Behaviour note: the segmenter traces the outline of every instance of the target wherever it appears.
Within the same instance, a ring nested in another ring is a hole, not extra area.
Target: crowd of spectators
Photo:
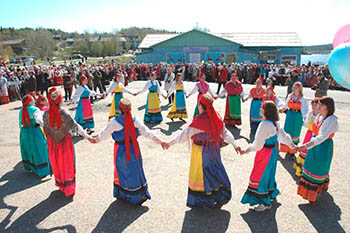
[[[201,74],[204,73],[208,82],[218,82],[218,92],[223,84],[227,82],[232,72],[237,73],[240,81],[246,84],[253,84],[258,77],[262,77],[266,85],[270,85],[291,86],[295,81],[299,81],[306,87],[310,87],[316,90],[322,89],[343,89],[333,79],[330,74],[327,66],[321,66],[309,64],[300,66],[294,65],[271,65],[249,64],[216,64],[212,63],[194,64],[173,64],[169,65],[164,63],[156,64],[104,64],[92,65],[80,63],[74,63],[62,65],[53,65],[55,64],[43,65],[15,66],[2,63],[0,66],[0,88],[7,88],[8,94],[10,101],[18,100],[27,93],[34,93],[37,95],[47,92],[49,87],[60,85],[64,87],[66,100],[70,99],[72,94],[72,90],[79,82],[80,75],[86,75],[89,81],[88,86],[95,91],[98,89],[101,94],[106,90],[106,86],[119,71],[124,78],[125,86],[129,81],[144,80],[149,79],[151,72],[156,72],[158,80],[163,81],[166,74],[167,67],[171,67],[175,75],[181,71],[184,80],[189,81],[196,81]]]

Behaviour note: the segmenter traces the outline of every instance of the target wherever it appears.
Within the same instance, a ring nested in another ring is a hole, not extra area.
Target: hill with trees
[[[6,28],[0,27],[0,60],[7,60],[12,57],[17,56],[35,56],[39,59],[44,60],[48,58],[56,57],[60,59],[64,59],[69,57],[73,54],[78,53],[84,56],[93,56],[97,57],[114,55],[117,52],[127,52],[131,49],[136,49],[138,45],[147,34],[158,33],[156,34],[167,33],[174,33],[169,31],[150,28],[139,28],[135,27],[125,28],[111,32],[99,32],[95,31],[91,33],[87,31],[83,33],[73,32],[65,32],[58,29],[34,28],[22,28],[18,29],[12,28]],[[24,44],[20,50],[14,50],[13,43],[17,43],[17,40],[24,40]]]

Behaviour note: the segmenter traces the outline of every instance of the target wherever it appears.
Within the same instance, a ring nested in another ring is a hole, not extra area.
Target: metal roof
[[[214,35],[242,44],[246,47],[251,47],[282,46],[302,46],[301,40],[296,32],[236,32],[232,33],[213,33]]]
[[[16,40],[10,40],[4,41],[0,41],[0,44],[5,45],[12,45],[19,44],[25,41],[23,40],[25,39],[18,39]]]
[[[284,46],[288,47],[289,46],[302,47],[302,43],[301,40],[296,32],[237,32],[233,33],[208,33],[236,43],[242,44],[245,47],[257,47]],[[138,48],[149,48],[156,44],[174,37],[181,34],[148,34],[142,41]]]
[[[141,48],[148,48],[163,41],[167,40],[176,36],[181,35],[179,34],[147,34],[138,47]]]

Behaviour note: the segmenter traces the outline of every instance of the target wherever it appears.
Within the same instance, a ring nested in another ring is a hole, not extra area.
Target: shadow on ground
[[[212,232],[221,233],[227,231],[231,216],[229,211],[223,210],[214,210],[203,208],[194,208],[185,212],[185,217],[183,223],[181,233],[194,232]]]
[[[279,152],[278,155],[278,160],[294,180],[298,185],[300,178],[295,175],[295,171],[293,167],[294,162],[295,161],[288,158],[290,157],[286,156],[283,158],[279,155],[284,152]]]
[[[75,135],[73,136],[72,137],[72,143],[75,144],[81,141],[82,140],[84,140],[84,137]]]
[[[272,233],[276,233],[278,232],[278,228],[276,218],[276,214],[277,210],[281,204],[277,202],[273,204],[271,209],[263,212],[255,212],[255,211],[251,209],[246,213],[240,215],[243,219],[248,225],[252,233],[257,233],[261,232],[262,233],[267,232]]]
[[[0,183],[6,182],[0,186],[0,210],[5,209],[10,212],[5,216],[0,216],[0,233],[10,223],[10,219],[17,209],[19,207],[15,206],[7,205],[4,201],[5,197],[30,188],[40,184],[48,181],[50,179],[43,180],[33,173],[24,170],[22,162],[18,162],[12,170],[3,175],[0,179]]]
[[[328,192],[324,195],[320,195],[314,206],[310,206],[309,204],[301,204],[297,206],[301,209],[305,215],[316,230],[318,232],[325,232],[323,233],[334,232],[332,233],[340,232],[345,233],[345,231],[339,223],[342,213],[340,208],[334,201],[333,197]]]
[[[61,191],[56,190],[52,192],[48,198],[32,208],[23,214],[13,222],[9,228],[4,232],[51,232],[61,230],[61,231],[65,230],[67,232],[71,233],[75,233],[76,231],[75,227],[69,224],[62,226],[55,227],[48,229],[41,229],[36,227],[49,216],[72,201],[72,199],[67,199]]]
[[[21,106],[19,107],[11,108],[10,111],[16,111],[21,109],[23,107]]]
[[[127,203],[121,200],[117,200],[110,204],[110,205],[101,218],[95,228],[92,232],[94,233],[109,232],[122,232],[131,224],[138,218],[149,210],[149,208],[144,206],[134,206]]]
[[[226,128],[231,132],[235,139],[236,140],[243,138],[247,143],[250,143],[250,140],[247,138],[241,135],[241,129],[236,127],[237,126],[234,126],[226,125]]]
[[[154,129],[158,129],[162,132],[161,133],[166,135],[169,136],[173,134],[173,132],[177,131],[181,131],[184,129],[180,128],[185,124],[186,124],[186,122],[180,121],[175,121],[173,122],[167,122],[166,124],[168,125],[168,129],[166,130],[165,130],[161,128],[152,128]]]

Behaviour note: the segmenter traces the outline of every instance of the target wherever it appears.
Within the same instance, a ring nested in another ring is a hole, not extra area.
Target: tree
[[[113,55],[116,51],[116,45],[115,41],[111,39],[112,40],[109,40],[105,42],[104,43],[103,51],[103,55]]]
[[[38,29],[31,31],[28,33],[26,42],[28,47],[27,51],[28,55],[34,55],[40,57],[42,60],[46,57],[50,57],[53,55],[53,51],[55,44],[52,37],[52,34],[48,31],[44,29]]]
[[[12,57],[14,56],[14,53],[11,47],[6,45],[5,46],[1,45],[0,46],[0,61],[7,61]]]
[[[87,43],[88,42],[81,41],[79,42],[78,42],[76,46],[76,50],[80,53],[85,56],[89,55],[89,49]]]
[[[103,45],[101,41],[97,41],[92,43],[90,52],[92,56],[100,57],[103,56]]]

